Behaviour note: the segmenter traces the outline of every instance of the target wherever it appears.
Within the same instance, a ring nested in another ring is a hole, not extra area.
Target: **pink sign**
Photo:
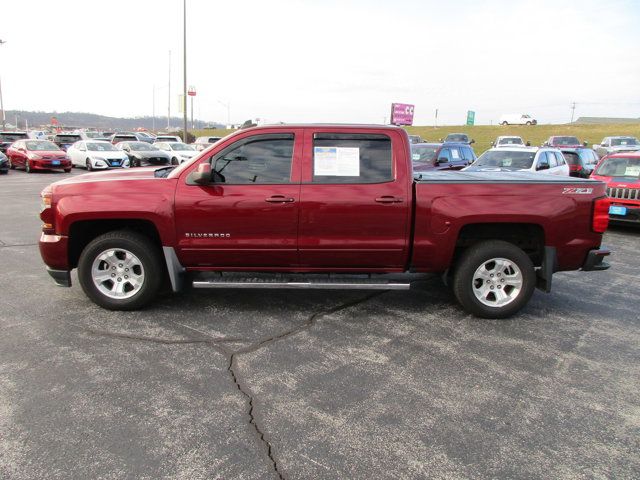
[[[413,121],[414,111],[414,105],[408,104],[396,103],[392,103],[391,114],[391,124],[398,125],[412,125]]]

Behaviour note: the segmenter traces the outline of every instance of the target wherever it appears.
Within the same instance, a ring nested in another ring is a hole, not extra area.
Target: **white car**
[[[506,114],[501,116],[499,123],[502,125],[535,125],[538,123],[536,119],[527,114]]]
[[[160,134],[155,137],[154,142],[182,142],[182,140],[179,136],[171,135],[164,135]]]
[[[171,162],[173,165],[177,165],[189,160],[200,153],[196,149],[194,146],[185,144],[181,142],[155,142],[154,146],[167,153],[171,156]]]
[[[68,148],[67,154],[71,160],[73,166],[84,167],[89,171],[113,168],[128,168],[130,165],[129,159],[126,152],[118,149],[108,141],[98,140],[83,140],[75,143]]]
[[[472,165],[461,170],[464,171],[502,171],[506,172],[525,171],[564,176],[569,176],[570,169],[561,151],[554,148],[520,147],[502,147],[500,148],[492,148],[483,153]]]
[[[523,147],[527,146],[521,137],[517,136],[499,136],[492,144],[492,146],[497,148],[504,147]]]

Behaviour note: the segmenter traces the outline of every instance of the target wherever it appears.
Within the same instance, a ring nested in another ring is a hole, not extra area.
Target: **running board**
[[[215,278],[213,279],[195,279],[192,284],[193,288],[216,288],[279,289],[283,288],[292,289],[347,289],[370,290],[406,290],[410,289],[410,283],[405,283],[386,281],[380,281],[368,279],[364,280],[356,279],[348,281],[344,280],[337,280],[333,281],[329,280],[290,280],[255,278],[247,278],[232,280],[221,278]]]

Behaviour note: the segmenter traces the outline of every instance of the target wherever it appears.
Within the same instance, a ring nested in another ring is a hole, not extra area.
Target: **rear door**
[[[411,202],[412,197],[407,146],[401,132],[387,129],[371,130],[310,128],[305,130],[305,140],[298,244],[301,267],[317,269],[346,270],[404,269],[408,254],[408,239]]]

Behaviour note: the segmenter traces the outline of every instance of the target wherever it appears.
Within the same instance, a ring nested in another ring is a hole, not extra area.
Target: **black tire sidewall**
[[[464,253],[457,265],[454,276],[453,285],[454,294],[463,307],[470,313],[481,318],[487,318],[498,319],[510,317],[519,311],[527,304],[535,289],[536,277],[534,266],[526,253],[516,246],[510,243],[496,240],[482,242],[471,247]],[[472,289],[472,278],[479,265],[493,258],[507,258],[516,264],[522,273],[523,279],[523,285],[518,297],[511,303],[503,307],[492,307],[482,304],[476,297]]]
[[[161,263],[160,253],[157,248],[147,237],[133,232],[123,231],[107,233],[96,238],[86,246],[81,255],[78,264],[78,277],[83,290],[87,296],[99,306],[112,310],[132,310],[141,308],[154,299],[162,282],[164,274]],[[109,248],[121,248],[130,251],[140,259],[144,270],[145,278],[142,288],[132,297],[125,299],[114,299],[107,297],[100,292],[93,282],[91,275],[92,264],[98,254]]]

